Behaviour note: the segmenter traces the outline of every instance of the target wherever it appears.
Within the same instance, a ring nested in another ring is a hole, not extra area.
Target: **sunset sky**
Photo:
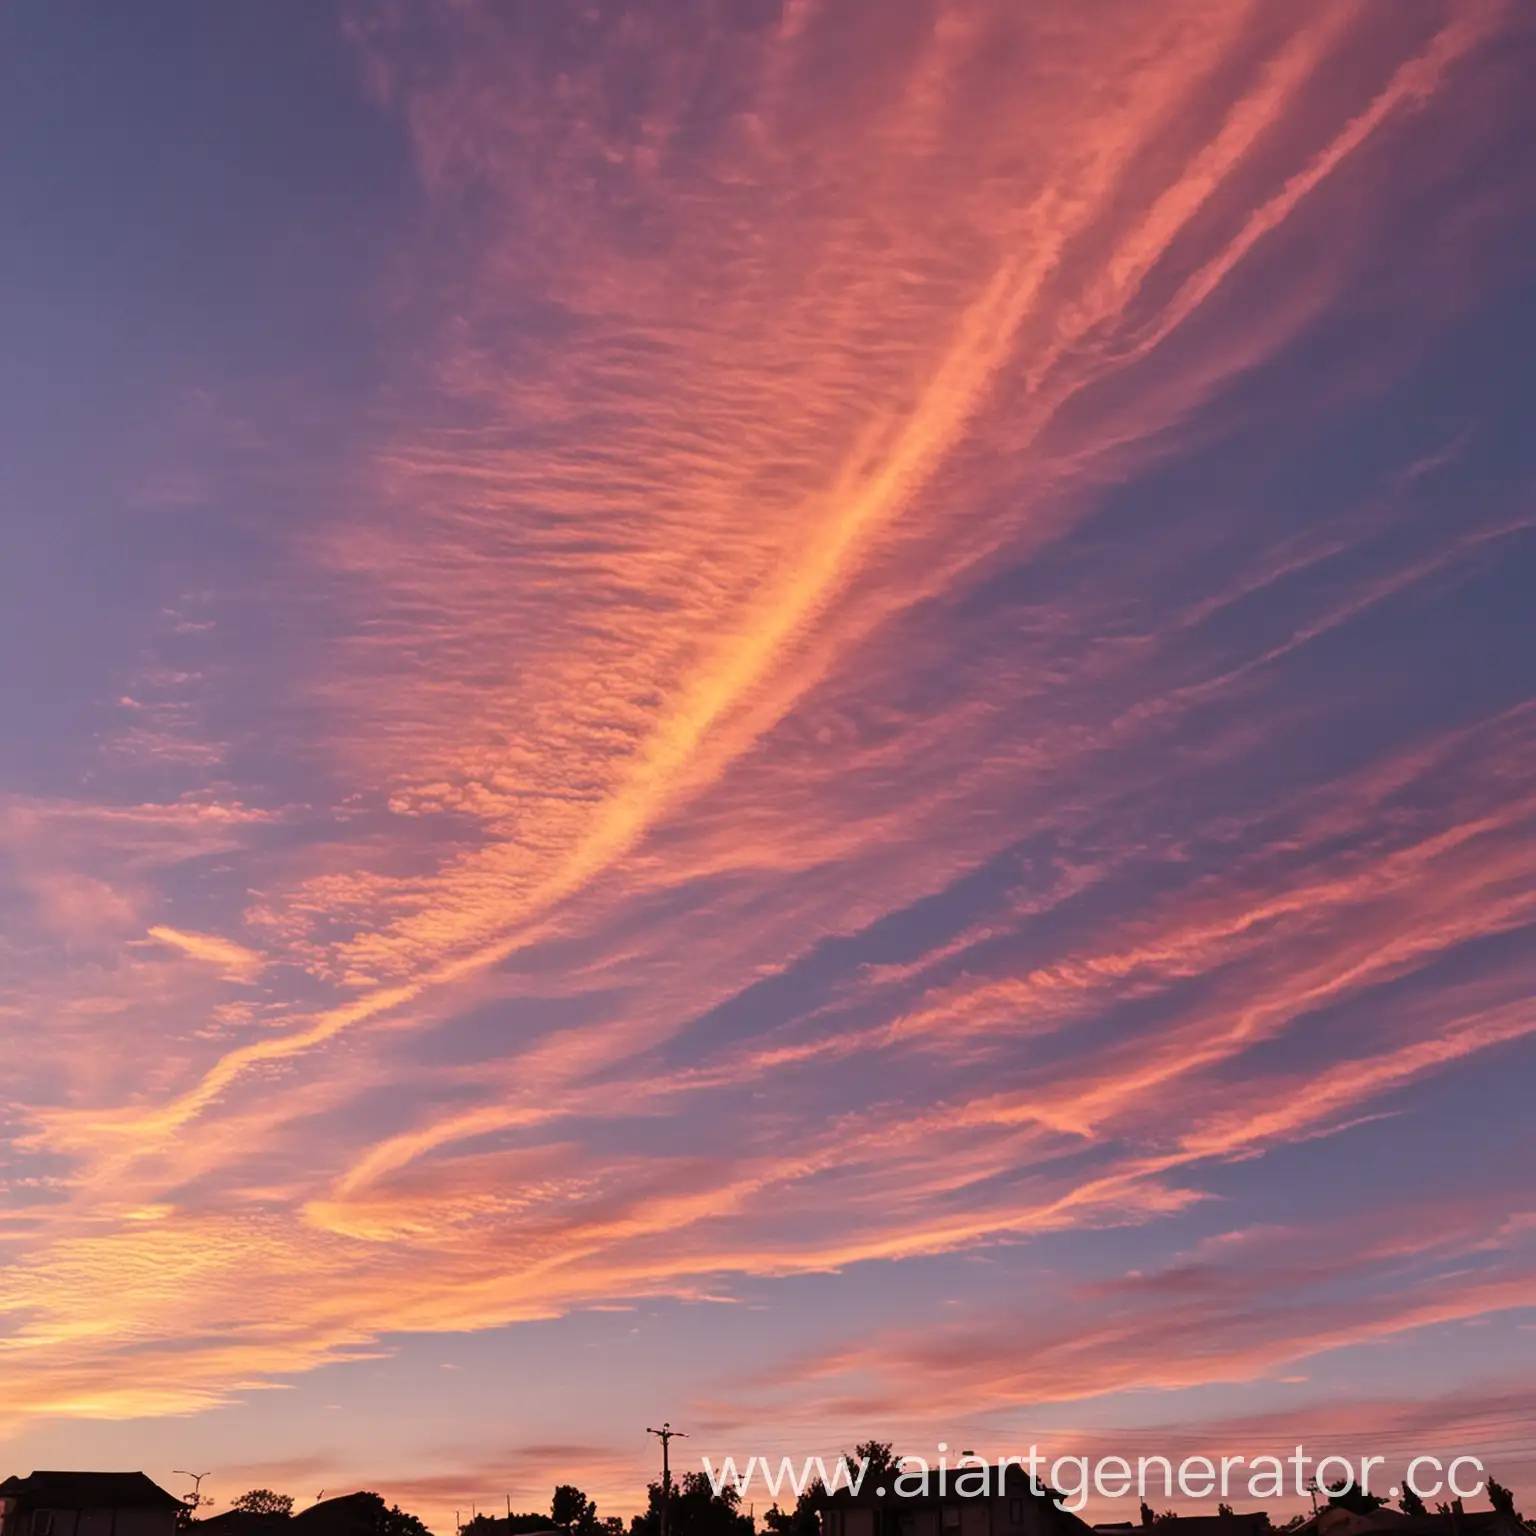
[[[831,1452],[861,1439],[1013,1450],[1475,1452],[1536,1505],[1536,11],[1524,3],[985,0],[39,0],[0,7],[0,1475],[51,1466],[207,1470],[216,1508],[256,1483],[297,1495],[373,1486],[450,1532],[455,1510],[544,1507],[558,1477],[626,1516],[641,1504],[662,1417],[690,1431],[686,1453]]]

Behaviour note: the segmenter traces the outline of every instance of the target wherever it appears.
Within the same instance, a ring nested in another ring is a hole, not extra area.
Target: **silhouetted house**
[[[363,1491],[319,1501],[291,1515],[232,1510],[198,1521],[197,1536],[381,1536],[385,1526],[387,1505],[376,1492]]]
[[[232,1509],[197,1521],[197,1536],[274,1536],[286,1530],[290,1523],[290,1516],[277,1513],[260,1513],[246,1510]]]
[[[1154,1524],[1174,1536],[1275,1536],[1268,1512],[1261,1510],[1248,1512],[1225,1512],[1208,1515],[1178,1515],[1173,1525],[1161,1520],[1144,1521],[1138,1528],[1126,1522],[1125,1529],[1138,1531],[1142,1536]],[[1102,1534],[1119,1528],[1095,1525],[1094,1530]]]
[[[320,1501],[294,1514],[288,1525],[289,1536],[379,1536],[387,1507],[377,1493],[363,1491]]]
[[[35,1471],[25,1478],[13,1476],[0,1483],[0,1536],[174,1536],[178,1517],[185,1507],[181,1501],[139,1472]]]
[[[1093,1536],[1092,1528],[1073,1513],[1059,1509],[1050,1493],[1033,1494],[1023,1467],[1010,1465],[1000,1483],[994,1467],[987,1476],[987,1492],[960,1494],[954,1491],[957,1470],[948,1469],[946,1492],[938,1492],[936,1472],[930,1473],[928,1493],[903,1496],[888,1488],[881,1492],[868,1476],[858,1495],[845,1488],[819,1496],[821,1536]]]

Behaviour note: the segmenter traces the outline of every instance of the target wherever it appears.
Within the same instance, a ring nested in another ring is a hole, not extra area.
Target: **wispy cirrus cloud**
[[[190,658],[150,737],[96,754],[90,794],[5,801],[7,1029],[23,1062],[7,1119],[11,1263],[0,1282],[0,1345],[21,1420],[195,1412],[422,1332],[481,1331],[610,1303],[868,1274],[1115,1233],[1247,1230],[1220,1178],[1418,1105],[1427,1085],[1528,1050],[1535,862],[1529,688],[1473,612],[1530,540],[1529,496],[1477,419],[1383,430],[1371,415],[1384,394],[1409,419],[1423,359],[1475,301],[1436,280],[1443,254],[1501,276],[1497,221],[1461,215],[1522,109],[1498,63],[1519,28],[1499,5],[1426,7],[1405,20],[1346,5],[1287,18],[1238,4],[1076,11],[917,5],[555,12],[354,7],[348,44],[410,152],[418,203],[376,312],[383,379],[325,477],[334,499],[277,530],[282,575],[252,583],[283,616],[289,651],[220,656],[217,707]],[[917,1383],[936,1410],[1252,1380],[1301,1357],[1531,1303],[1522,1237],[1484,1211],[1411,1274],[1389,1252],[1405,1226],[1327,1261],[1314,1298],[1287,1311],[1275,1250],[1110,1291],[1082,1271],[1051,1282],[1052,1330],[1017,1368],[914,1324],[856,1341],[806,1383],[805,1413],[859,1415]],[[1426,205],[1444,211],[1433,255],[1403,250],[1402,228]],[[146,798],[141,776],[170,760],[199,786]]]

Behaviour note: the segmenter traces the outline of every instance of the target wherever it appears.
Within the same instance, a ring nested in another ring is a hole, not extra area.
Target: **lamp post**
[[[194,1487],[192,1493],[184,1502],[193,1515],[203,1502],[200,1492],[200,1483],[209,1473],[195,1473],[180,1469],[173,1469],[173,1475],[189,1477],[193,1481]]]

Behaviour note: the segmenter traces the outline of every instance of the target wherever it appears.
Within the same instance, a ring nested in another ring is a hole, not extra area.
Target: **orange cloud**
[[[270,755],[314,794],[244,793],[211,776],[234,771],[178,693],[137,748],[208,776],[202,792],[177,801],[4,802],[0,838],[19,912],[4,1025],[17,1057],[14,1258],[0,1278],[0,1343],[14,1419],[190,1413],[411,1332],[486,1329],[636,1297],[717,1295],[735,1284],[1011,1248],[1046,1235],[1174,1226],[1216,1203],[1206,1173],[1391,1112],[1414,1085],[1517,1048],[1532,1030],[1530,961],[1512,944],[1534,921],[1530,709],[1498,698],[1334,752],[1363,707],[1314,660],[1349,631],[1466,578],[1531,526],[1520,506],[1462,505],[1448,530],[1435,481],[1474,450],[1463,438],[1271,530],[1257,471],[1237,512],[1156,477],[1220,439],[1264,369],[1278,440],[1309,445],[1316,400],[1280,378],[1394,241],[1378,216],[1426,139],[1465,113],[1507,19],[1497,6],[1430,7],[1405,24],[1350,5],[1279,20],[1251,6],[1186,4],[1090,19],[1066,7],[895,7],[865,16],[856,71],[831,12],[805,6],[763,29],[721,18],[697,35],[666,15],[594,35],[558,70],[523,15],[476,6],[355,18],[352,39],[413,146],[430,233],[398,253],[392,381],[343,499],[285,546],[286,578],[328,615],[297,676],[245,680],[273,708]],[[1384,1305],[1330,1292],[1278,1319],[1221,1291],[1211,1347],[1187,1347],[1213,1296],[1175,1271],[1119,1313],[1103,1292],[1053,1299],[1059,1338],[1019,1329],[1027,1364],[990,1361],[977,1339],[861,1338],[834,1362],[849,1413],[916,1382],[936,1409],[1252,1379],[1308,1354],[1536,1301],[1518,1266],[1522,1232],[1486,1223],[1456,1236],[1487,1270],[1417,1276]],[[1389,1237],[1333,1275],[1389,1273]]]

